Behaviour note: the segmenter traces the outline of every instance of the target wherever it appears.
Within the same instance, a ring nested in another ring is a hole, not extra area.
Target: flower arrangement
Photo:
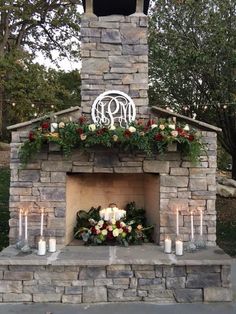
[[[44,143],[56,143],[61,147],[65,155],[68,156],[73,148],[77,148],[86,150],[95,146],[100,146],[108,148],[117,148],[121,151],[128,152],[139,151],[150,155],[154,153],[162,153],[166,151],[169,143],[177,143],[181,152],[188,156],[191,161],[197,160],[203,147],[200,137],[199,132],[185,124],[169,122],[168,120],[160,119],[156,122],[155,120],[151,119],[146,123],[140,120],[131,124],[126,129],[116,125],[104,126],[99,126],[94,124],[86,123],[86,119],[83,115],[77,122],[67,121],[68,122],[61,121],[58,123],[51,123],[50,120],[43,120],[35,129],[30,131],[28,138],[21,147],[20,152],[20,160],[25,165],[34,155],[40,151]]]
[[[146,226],[145,211],[137,208],[134,202],[127,204],[126,210],[121,210],[114,206],[110,206],[105,209],[101,209],[101,207],[93,208],[88,212],[82,210],[77,213],[77,225],[75,229],[75,238],[83,240],[85,244],[96,245],[109,245],[114,244],[127,246],[130,244],[139,244],[151,241],[151,233],[154,226]],[[118,213],[122,216],[117,215]]]

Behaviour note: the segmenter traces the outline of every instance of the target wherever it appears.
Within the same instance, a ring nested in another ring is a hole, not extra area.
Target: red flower
[[[82,125],[86,122],[86,117],[85,116],[81,116],[79,119],[79,124]]]
[[[111,240],[112,239],[114,238],[112,232],[113,231],[109,231],[107,235],[107,239]]]
[[[33,142],[35,139],[34,132],[32,131],[30,131],[28,137],[30,142]]]
[[[43,130],[48,130],[50,125],[49,122],[45,121],[46,122],[42,122],[41,126]]]
[[[96,234],[95,235],[97,234],[97,231],[94,225],[90,230],[91,230],[92,234]]]
[[[116,223],[116,227],[120,229],[121,228],[120,223],[118,220]]]
[[[82,128],[78,128],[77,130],[76,128],[76,132],[80,135],[83,134],[83,129]]]
[[[100,129],[96,131],[96,134],[99,136],[104,134],[104,129]]]
[[[156,141],[162,141],[163,139],[163,135],[159,133],[155,135],[154,138]]]
[[[185,131],[181,128],[176,128],[177,132],[178,130],[178,135],[182,137],[186,137],[184,138],[188,137],[188,135],[186,131]]]
[[[128,138],[132,136],[132,134],[127,128],[124,133],[124,136]]]
[[[190,134],[188,137],[189,142],[190,141],[193,141],[195,138],[193,134]]]
[[[149,127],[154,124],[155,124],[155,120],[153,119],[149,119],[147,123],[148,128]]]

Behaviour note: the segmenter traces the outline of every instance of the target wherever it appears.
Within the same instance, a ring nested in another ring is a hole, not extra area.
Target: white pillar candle
[[[29,240],[28,239],[28,214],[27,209],[24,214],[25,214],[25,241]]]
[[[170,238],[166,238],[164,242],[164,252],[167,253],[171,253],[172,249],[171,251],[172,243],[172,242]]]
[[[193,213],[191,210],[191,240],[194,240],[194,232],[193,219]]]
[[[23,211],[20,207],[19,214],[19,239],[21,239],[22,235],[22,215]]]
[[[176,234],[178,237],[179,233],[179,211],[177,207],[176,212]]]
[[[38,243],[38,250],[37,254],[41,256],[46,254],[46,241],[42,239],[40,239]]]
[[[55,252],[56,252],[56,238],[52,238],[54,237],[50,238],[49,239],[49,247],[48,251],[52,253]]]
[[[183,255],[183,242],[180,240],[176,240],[175,244],[176,248],[176,255],[179,256]]]
[[[201,208],[200,210],[200,234],[202,237],[203,233],[203,213]]]
[[[43,230],[44,216],[44,208],[42,208],[41,211],[41,218],[40,231],[40,235],[42,238],[43,234]]]

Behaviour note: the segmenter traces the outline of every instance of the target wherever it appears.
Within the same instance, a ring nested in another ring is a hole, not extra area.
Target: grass
[[[9,229],[8,225],[9,215],[9,192],[10,174],[10,170],[8,169],[3,168],[2,170],[0,167],[0,252],[4,247],[8,246],[8,235]]]

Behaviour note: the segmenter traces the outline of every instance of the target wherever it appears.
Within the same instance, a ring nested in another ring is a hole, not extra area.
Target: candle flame
[[[26,209],[24,211],[24,215],[27,216],[29,211],[30,210]]]
[[[20,208],[19,210],[20,214],[24,214],[24,210],[25,212],[24,208]]]
[[[43,214],[45,210],[43,206],[41,209],[40,209],[42,214]]]

